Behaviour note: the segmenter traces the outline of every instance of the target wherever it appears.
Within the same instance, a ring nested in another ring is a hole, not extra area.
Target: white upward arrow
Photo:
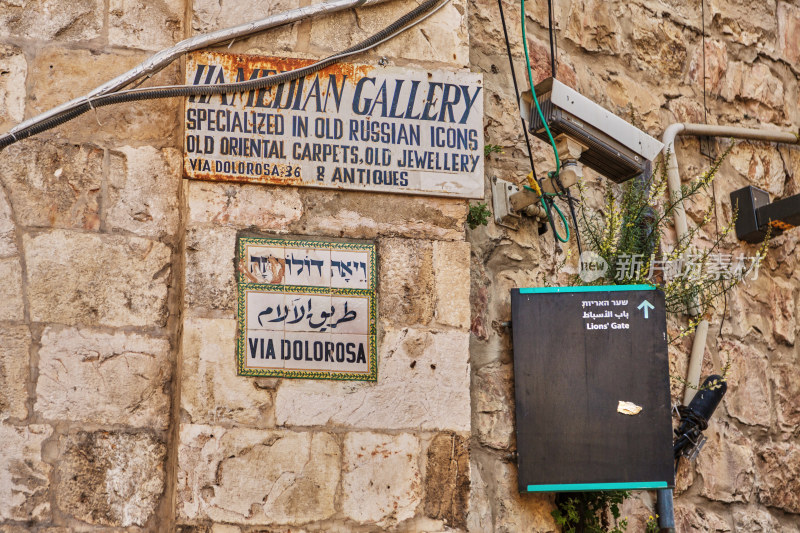
[[[647,319],[649,318],[648,314],[650,309],[654,309],[654,307],[649,301],[645,300],[636,308],[644,311],[644,318]]]

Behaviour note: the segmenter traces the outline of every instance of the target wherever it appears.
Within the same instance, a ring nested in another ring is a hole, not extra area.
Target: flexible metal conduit
[[[664,147],[662,153],[666,164],[668,188],[671,200],[675,201],[680,198],[681,190],[681,181],[679,173],[679,165],[674,144],[677,136],[696,136],[725,137],[791,144],[800,144],[800,136],[796,133],[768,130],[759,130],[739,127],[686,123],[676,123],[667,127],[663,135],[662,140]],[[687,380],[694,388],[687,386],[684,397],[684,405],[688,404],[693,397],[699,384],[700,372],[709,324],[707,320],[703,320],[698,325],[694,340],[689,365]],[[681,200],[675,207],[675,227],[678,240],[685,238],[688,233],[688,228],[684,206]],[[691,314],[695,316],[700,310],[695,308]]]
[[[186,39],[167,49],[160,51],[136,67],[98,87],[86,95],[69,101],[21,123],[6,133],[10,135],[54,117],[88,100],[89,98],[114,92],[146,77],[152,76],[186,53],[203,48],[226,42],[314,16],[363,6],[380,4],[388,0],[333,0],[294,9],[258,20]]]

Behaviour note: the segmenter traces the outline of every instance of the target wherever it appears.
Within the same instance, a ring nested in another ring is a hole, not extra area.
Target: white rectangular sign
[[[198,96],[186,98],[184,174],[191,179],[220,180],[471,198],[482,198],[484,160],[482,75],[466,71],[426,70],[370,65],[337,64],[292,82],[264,89],[228,95]],[[187,60],[186,83],[196,85],[226,83],[255,79],[306,66],[314,61],[196,51]]]

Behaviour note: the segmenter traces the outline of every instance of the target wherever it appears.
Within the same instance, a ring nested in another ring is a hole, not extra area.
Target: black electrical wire
[[[704,119],[704,123],[707,124],[707,115],[706,92],[706,62],[705,39],[705,25],[704,4],[705,0],[701,0],[702,33],[702,50],[703,70],[702,68],[703,76],[703,97]]]
[[[556,57],[557,53],[555,32],[553,28],[554,24],[552,4],[552,0],[548,0],[548,27],[551,62],[551,75],[555,80],[557,77]],[[582,248],[577,218],[574,206],[575,199],[572,196],[568,187],[566,190],[566,198],[575,230],[575,236],[577,244],[579,256],[582,255]]]
[[[57,115],[30,126],[18,132],[8,133],[0,137],[0,150],[20,140],[56,127],[96,108],[126,102],[184,96],[199,96],[245,92],[282,84],[310,75],[335,63],[347,56],[352,55],[371,47],[400,30],[439,4],[442,0],[428,0],[374,35],[340,53],[299,69],[253,80],[225,84],[193,85],[178,86],[167,88],[150,88],[129,90],[92,97]]]
[[[568,187],[566,191],[567,201],[569,207],[573,224],[575,231],[576,241],[578,249],[579,257],[582,255],[582,248],[580,236],[577,219],[573,203],[576,201],[571,195],[570,189]]]
[[[502,0],[498,0],[498,4],[505,41],[510,67],[514,87],[515,95],[518,99],[520,95],[516,78],[513,59],[506,25],[502,3]],[[524,136],[533,177],[536,181],[537,178],[528,132],[525,122],[520,113],[520,120]]]
[[[702,34],[702,49],[703,71],[703,99],[704,123],[707,124],[706,83],[706,66],[705,43],[705,23],[704,6],[705,0],[701,0]],[[723,291],[724,306],[720,323],[719,332],[717,336],[717,346],[722,333],[722,329],[725,323],[728,307],[727,291]],[[717,203],[715,182],[712,182],[712,200],[714,203],[714,212],[716,236],[719,237],[719,220],[717,210]]]
[[[554,79],[557,77],[556,72],[557,72],[556,63],[556,51],[555,38],[553,28],[553,19],[552,0],[548,0],[547,4],[548,6],[548,26],[549,38],[551,61],[551,74]]]

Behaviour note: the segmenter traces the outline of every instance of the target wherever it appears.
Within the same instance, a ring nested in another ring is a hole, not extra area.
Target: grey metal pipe
[[[7,132],[11,134],[50,118],[92,97],[117,91],[144,77],[155,74],[186,53],[257,33],[314,16],[363,6],[380,4],[388,0],[333,0],[294,9],[258,20],[200,35],[188,38],[167,49],[158,52],[134,68],[96,88],[86,95],[73,99],[23,122]]]
[[[673,490],[668,488],[666,489],[657,489],[656,512],[659,518],[657,519],[660,533],[675,533],[675,528],[673,500]]]
[[[684,394],[683,405],[688,405],[695,396],[699,382],[709,325],[708,320],[702,320],[698,325],[696,329],[687,373],[687,383],[692,384],[695,388],[686,385]]]
[[[680,188],[681,184],[678,161],[674,145],[675,137],[689,135],[696,136],[727,137],[794,144],[800,143],[800,136],[796,133],[725,126],[687,123],[678,123],[668,126],[664,132],[662,139],[664,146],[662,153],[665,160],[669,193],[671,201],[676,201],[680,196]],[[682,238],[689,232],[683,203],[679,202],[675,210],[675,226],[678,239]]]
[[[670,199],[675,202],[680,198],[681,190],[681,181],[679,173],[679,165],[674,143],[677,136],[689,135],[694,136],[725,137],[791,144],[800,144],[800,135],[796,133],[773,130],[760,130],[740,127],[685,123],[676,123],[667,127],[662,137],[664,147],[662,152],[665,162],[667,173],[667,182]],[[698,329],[694,339],[689,364],[689,372],[687,376],[687,383],[694,387],[687,386],[684,397],[684,405],[688,403],[694,395],[699,384],[700,373],[708,329],[708,322],[704,320],[698,324]],[[678,240],[684,239],[688,232],[688,226],[683,202],[679,201],[675,208],[675,227]],[[695,307],[689,310],[691,315],[696,316],[699,312],[699,308]]]

